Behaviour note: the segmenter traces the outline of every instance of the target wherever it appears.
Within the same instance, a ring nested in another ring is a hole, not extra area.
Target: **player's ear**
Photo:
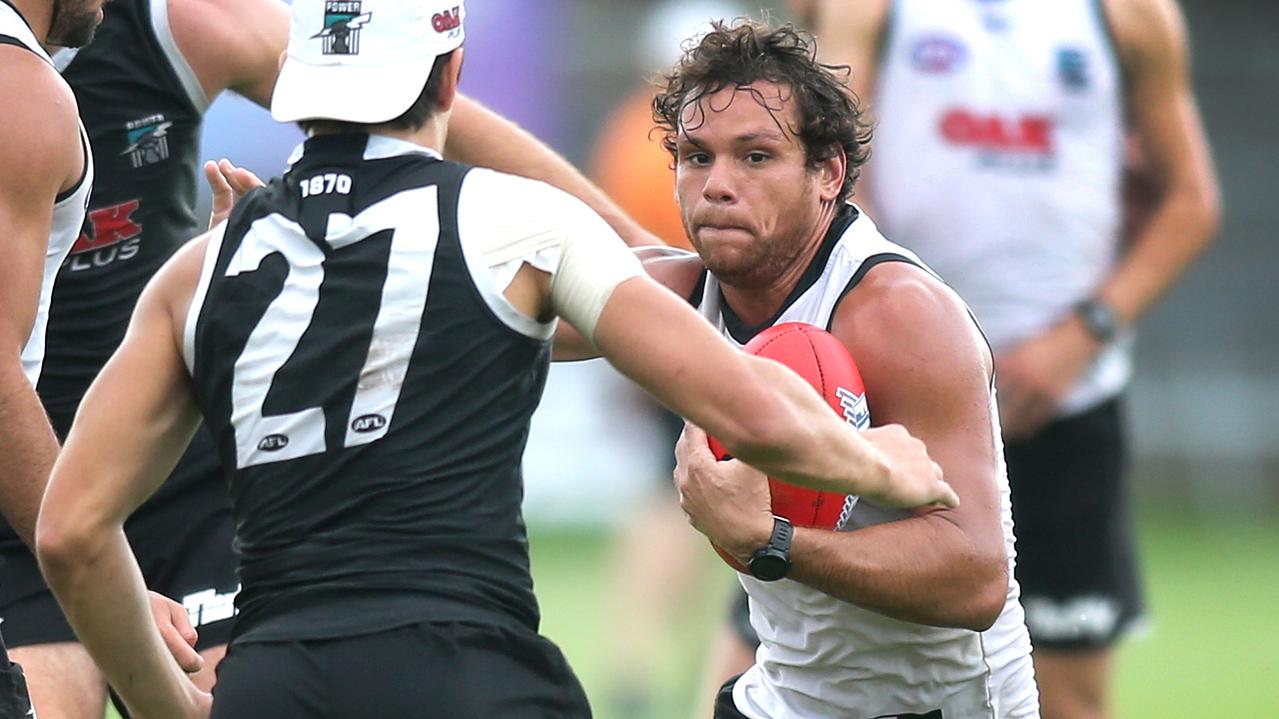
[[[837,146],[831,156],[818,162],[815,169],[818,177],[819,189],[819,195],[822,201],[829,202],[838,197],[843,185],[847,172],[847,157],[842,147]]]
[[[437,112],[447,112],[451,110],[458,93],[464,52],[464,48],[459,47],[450,54],[442,73],[440,88],[437,103]]]

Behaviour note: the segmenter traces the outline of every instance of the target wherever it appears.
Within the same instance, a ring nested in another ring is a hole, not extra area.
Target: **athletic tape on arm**
[[[644,273],[642,265],[607,223],[585,204],[576,198],[544,183],[489,171],[474,170],[471,174],[478,179],[502,199],[503,207],[498,212],[507,219],[495,221],[485,234],[483,255],[498,290],[503,291],[524,263],[551,274],[551,301],[556,314],[566,319],[591,340],[599,317],[617,284]]]

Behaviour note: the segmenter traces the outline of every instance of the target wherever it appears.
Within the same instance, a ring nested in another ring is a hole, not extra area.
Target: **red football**
[[[797,322],[789,322],[770,327],[757,335],[742,349],[751,354],[780,362],[795,371],[818,391],[835,412],[856,428],[865,429],[870,423],[863,382],[854,360],[843,344],[831,334],[813,325]],[[773,514],[789,519],[796,526],[831,529],[836,527],[850,499],[847,495],[798,487],[769,477]],[[709,441],[710,450],[722,461],[731,457],[712,436]],[[747,571],[737,560],[716,546],[716,550],[725,561],[739,571]]]

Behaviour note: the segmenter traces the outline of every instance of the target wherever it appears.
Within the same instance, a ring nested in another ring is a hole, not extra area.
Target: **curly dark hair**
[[[712,29],[695,45],[687,47],[671,73],[661,76],[662,87],[651,104],[663,147],[675,158],[683,108],[727,87],[744,87],[756,81],[769,81],[791,89],[789,98],[796,101],[799,127],[784,128],[802,140],[810,168],[843,152],[847,159],[847,173],[837,203],[847,200],[869,154],[871,128],[860,107],[858,100],[840,77],[848,78],[850,67],[820,64],[816,59],[816,41],[812,35],[787,24],[775,28],[758,21],[742,19],[730,25],[720,20],[712,21]],[[776,109],[757,96],[758,101],[776,115]]]

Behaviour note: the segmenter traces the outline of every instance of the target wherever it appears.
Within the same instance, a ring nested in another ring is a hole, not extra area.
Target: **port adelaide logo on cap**
[[[326,55],[358,55],[360,50],[360,31],[371,19],[372,13],[361,13],[361,0],[326,0],[325,5],[324,28],[311,39],[321,38],[323,43],[322,52]]]

